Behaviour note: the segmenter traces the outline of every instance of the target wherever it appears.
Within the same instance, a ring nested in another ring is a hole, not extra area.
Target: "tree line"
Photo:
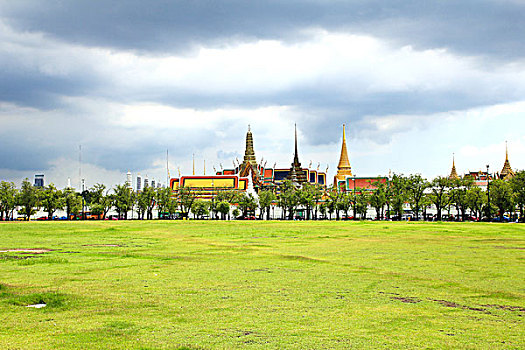
[[[40,188],[34,187],[26,178],[18,189],[13,182],[0,181],[0,220],[13,219],[14,211],[28,219],[41,208],[51,220],[56,210],[65,210],[68,219],[76,217],[83,211],[84,206],[94,215],[104,220],[113,208],[120,218],[127,219],[130,212],[135,212],[138,219],[153,219],[155,208],[158,218],[179,216],[187,219],[191,214],[196,218],[210,217],[216,219],[253,218],[258,209],[258,219],[295,219],[299,217],[306,220],[326,218],[331,219],[401,219],[406,207],[410,208],[416,220],[429,218],[429,210],[435,210],[433,217],[440,222],[445,211],[456,210],[456,220],[489,220],[495,217],[502,221],[505,215],[514,216],[518,210],[520,219],[524,220],[525,192],[525,171],[518,171],[515,177],[507,181],[498,179],[491,181],[487,190],[481,190],[470,177],[452,179],[442,176],[429,181],[418,174],[406,176],[396,173],[385,183],[377,181],[371,183],[375,190],[356,188],[350,191],[343,191],[333,186],[326,187],[315,184],[306,183],[299,187],[286,180],[277,188],[261,190],[256,197],[249,193],[230,190],[216,191],[210,201],[199,200],[194,190],[185,186],[174,192],[169,188],[146,187],[138,193],[125,185],[117,185],[112,190],[100,183],[80,193],[71,188],[57,189],[53,184]],[[280,207],[280,217],[271,216],[271,209]],[[369,208],[376,214],[372,217],[367,217]]]

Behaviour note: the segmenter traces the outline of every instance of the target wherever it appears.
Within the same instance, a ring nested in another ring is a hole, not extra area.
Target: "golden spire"
[[[456,170],[455,163],[455,156],[453,153],[453,163],[451,172],[449,176],[449,179],[459,179],[459,177]]]
[[[192,155],[193,159],[192,157],[193,161],[193,169],[192,174],[195,175],[195,161],[194,154]]]
[[[334,184],[341,180],[345,180],[345,177],[349,176],[353,176],[352,173],[351,167],[348,156],[347,150],[346,139],[345,124],[343,124],[343,134],[341,151],[339,163],[337,169],[337,173],[334,178]]]
[[[250,125],[248,125],[248,130],[246,136],[246,142],[245,153],[243,161],[241,168],[244,169],[249,164],[247,163],[251,163],[253,168],[256,169],[257,165],[255,154],[253,146],[253,136],[251,130]]]
[[[511,178],[515,176],[515,174],[510,165],[510,163],[508,157],[508,149],[507,140],[506,142],[506,157],[503,168],[500,174],[500,178],[506,180]]]

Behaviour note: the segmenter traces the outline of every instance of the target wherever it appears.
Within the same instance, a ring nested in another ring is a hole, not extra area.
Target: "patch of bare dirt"
[[[525,247],[508,246],[495,246],[495,248],[504,249],[512,249],[525,250]]]
[[[272,271],[268,268],[260,268],[256,269],[249,270],[246,272],[263,272],[272,273]]]
[[[413,304],[421,302],[421,300],[417,298],[413,297],[390,297],[390,299],[395,300],[401,301],[401,302],[405,303],[409,303]]]
[[[13,249],[10,249],[0,250],[0,253],[5,253],[14,252],[24,254],[41,254],[52,251],[54,251],[50,249],[34,248],[27,249],[23,248],[17,248]]]
[[[430,300],[438,303],[443,306],[448,307],[455,308],[459,308],[469,310],[482,312],[490,314],[490,312],[483,308],[473,307],[468,306],[445,300],[432,299],[428,299]]]
[[[22,260],[27,259],[34,258],[37,256],[31,255],[27,255],[23,256],[17,255],[0,255],[0,260]]]
[[[485,305],[481,305],[485,307],[490,307],[505,310],[514,311],[518,311],[525,312],[525,307],[515,306],[505,305],[491,304],[487,304]]]

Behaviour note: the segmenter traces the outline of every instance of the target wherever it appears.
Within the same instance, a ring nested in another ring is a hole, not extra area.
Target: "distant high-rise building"
[[[140,174],[138,174],[136,180],[136,191],[138,192],[142,190],[142,178]]]
[[[68,178],[67,183],[67,188],[71,188],[71,180],[72,179]]]
[[[161,183],[159,182],[157,182],[157,188],[161,188]]]
[[[127,172],[126,186],[131,189],[132,189],[132,175],[130,171]]]
[[[144,188],[148,187],[149,185],[149,180],[146,174],[146,177],[144,179]]]
[[[37,187],[44,187],[44,175],[42,174],[36,174],[35,177],[34,182],[34,186]]]
[[[156,184],[156,182],[157,181],[153,180],[151,182],[151,187],[154,188],[155,188]]]

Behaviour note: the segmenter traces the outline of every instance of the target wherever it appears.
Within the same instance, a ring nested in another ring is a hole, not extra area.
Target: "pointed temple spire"
[[[294,164],[298,164],[300,167],[300,163],[298,158],[298,154],[297,137],[297,131],[296,124],[294,124],[295,132],[295,147],[294,156],[294,160],[292,165]]]
[[[353,176],[352,173],[351,167],[348,156],[346,141],[345,124],[343,124],[343,131],[342,144],[340,158],[339,163],[337,168],[337,172],[334,178],[334,184],[341,180],[345,180],[345,177],[349,176]]]
[[[450,175],[449,174],[449,179],[459,179],[459,177],[456,170],[455,163],[455,156],[453,153],[453,163]]]
[[[298,155],[297,136],[297,128],[295,123],[295,146],[294,157],[293,161],[291,165],[290,171],[287,177],[290,180],[295,183],[301,184],[302,183],[307,181],[306,176],[303,170],[302,169],[301,164],[299,161]]]
[[[515,174],[510,165],[510,163],[508,157],[508,146],[506,141],[506,157],[503,168],[500,174],[500,178],[504,180],[506,180],[514,177],[516,175]]]
[[[246,136],[246,140],[245,153],[243,161],[239,167],[239,176],[246,176],[250,172],[250,168],[254,170],[251,172],[255,175],[252,176],[258,177],[257,164],[253,144],[253,136],[251,130],[250,125],[248,125],[248,130]]]

